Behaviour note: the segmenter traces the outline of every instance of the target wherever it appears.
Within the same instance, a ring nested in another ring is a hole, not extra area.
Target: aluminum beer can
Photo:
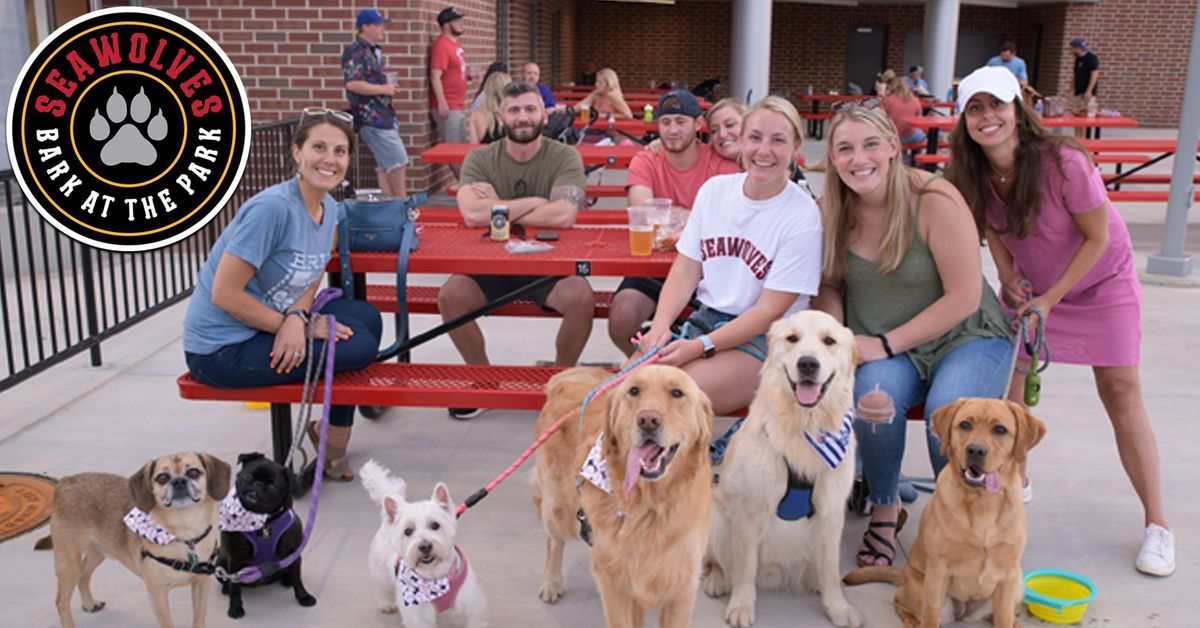
[[[506,242],[509,238],[510,227],[509,216],[509,208],[505,205],[493,205],[491,213],[490,228],[491,238],[494,241]]]

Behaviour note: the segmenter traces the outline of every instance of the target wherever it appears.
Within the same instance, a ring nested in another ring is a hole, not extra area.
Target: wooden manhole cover
[[[6,541],[36,528],[48,521],[52,510],[52,503],[55,485],[54,480],[43,476],[21,473],[0,473],[0,542]]]

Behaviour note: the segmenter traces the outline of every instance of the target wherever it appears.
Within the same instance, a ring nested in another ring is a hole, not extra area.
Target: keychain
[[[1035,406],[1040,402],[1041,381],[1038,369],[1038,358],[1036,354],[1031,355],[1030,370],[1025,379],[1024,394],[1024,402],[1029,407]]]

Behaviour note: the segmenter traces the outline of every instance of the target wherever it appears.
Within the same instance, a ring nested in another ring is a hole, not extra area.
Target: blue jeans
[[[241,343],[227,345],[211,354],[184,353],[190,373],[201,383],[214,387],[235,388],[270,386],[303,381],[308,362],[313,356],[307,356],[305,363],[287,373],[278,373],[270,367],[270,355],[275,339],[275,334],[260,331],[251,338]],[[336,372],[362,369],[371,364],[377,355],[382,328],[382,320],[379,311],[366,302],[340,298],[326,305],[321,312],[334,315],[338,323],[350,327],[354,334],[347,340],[336,342],[334,366]],[[331,406],[330,424],[337,426],[353,425],[354,405]],[[325,352],[325,342],[316,339],[313,343],[313,352]]]
[[[407,165],[410,159],[399,135],[397,128],[380,128],[368,126],[363,126],[359,132],[361,137],[376,158],[377,170],[387,172]]]
[[[927,444],[935,478],[948,461],[940,452],[940,441],[931,429],[930,418],[937,409],[962,397],[999,398],[1005,394],[1010,378],[1013,343],[1004,338],[975,338],[954,349],[937,364],[928,383],[921,380],[916,369],[903,352],[888,359],[865,363],[857,368],[855,386],[855,402],[878,387],[891,398],[896,413],[890,423],[876,423],[855,418],[854,427],[863,469],[869,488],[869,502],[879,506],[896,504],[901,464],[905,450],[906,416],[909,409],[923,401]]]

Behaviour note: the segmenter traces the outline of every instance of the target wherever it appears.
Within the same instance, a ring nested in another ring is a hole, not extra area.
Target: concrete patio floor
[[[1131,566],[1142,537],[1141,509],[1118,461],[1112,433],[1087,368],[1054,364],[1043,374],[1042,403],[1034,410],[1050,429],[1029,460],[1036,498],[1028,507],[1029,537],[1023,569],[1066,568],[1089,576],[1100,590],[1081,625],[1100,628],[1158,628],[1196,626],[1200,612],[1198,552],[1200,509],[1189,460],[1196,460],[1196,408],[1200,406],[1200,289],[1146,284],[1142,373],[1145,398],[1162,453],[1163,489],[1178,548],[1176,574],[1163,580],[1140,575]],[[232,403],[182,401],[173,380],[185,370],[180,340],[184,303],[144,322],[103,345],[104,366],[92,369],[80,355],[0,395],[0,471],[24,471],[58,477],[86,470],[128,475],[154,456],[180,450],[208,451],[232,463],[240,452],[271,450],[267,412]],[[459,539],[488,594],[492,627],[559,626],[586,628],[604,626],[600,601],[589,574],[586,547],[570,543],[566,557],[567,595],[555,605],[545,605],[536,598],[544,559],[544,537],[529,500],[528,469],[523,469],[461,519]],[[488,482],[526,448],[533,435],[534,412],[492,411],[468,422],[453,421],[440,409],[394,408],[377,420],[358,419],[350,449],[355,467],[373,457],[407,480],[411,499],[424,497],[442,480],[459,500]],[[319,601],[315,608],[300,608],[281,587],[246,592],[247,617],[235,622],[225,616],[227,602],[214,587],[208,610],[209,626],[400,626],[398,616],[379,614],[364,567],[369,541],[378,524],[378,509],[358,484],[325,485],[314,533],[304,558],[305,583]],[[53,603],[55,584],[51,553],[32,551],[33,542],[48,531],[43,528],[0,545],[0,626],[39,628],[59,625]],[[97,572],[92,588],[108,607],[98,614],[81,613],[77,594],[72,602],[79,627],[153,627],[154,621],[141,583],[116,562],[108,561]],[[552,357],[556,319],[491,318],[483,322],[492,357],[499,362],[529,364]],[[765,591],[758,599],[758,627],[828,625],[817,596]],[[846,591],[874,627],[900,626],[891,608],[892,586],[870,585]],[[1156,252],[1162,208],[1120,207],[1132,227],[1141,269],[1148,253]],[[920,427],[910,425],[905,471],[918,477],[929,474]],[[616,362],[620,357],[607,338],[604,321],[597,321],[583,360]],[[843,572],[850,569],[866,519],[849,514],[841,550]],[[699,595],[693,626],[722,627],[724,602]],[[449,340],[442,338],[416,350],[415,361],[459,362]],[[183,626],[191,622],[189,595],[178,590],[171,595],[173,618]],[[820,159],[823,142],[804,146],[811,163]],[[414,317],[417,332],[435,325],[433,316]],[[914,524],[928,498],[923,495],[909,508]],[[899,536],[906,547],[912,542],[918,526],[912,524]],[[617,279],[595,279],[596,289],[613,289]],[[439,285],[443,277],[425,276],[418,282]],[[1193,236],[1187,248],[1195,254],[1200,244]],[[1041,625],[1038,619],[1023,617],[1025,625]]]

